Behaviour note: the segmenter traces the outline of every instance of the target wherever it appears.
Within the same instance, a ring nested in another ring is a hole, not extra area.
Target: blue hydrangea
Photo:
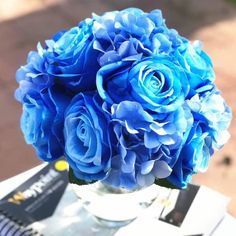
[[[120,11],[115,11],[106,13],[100,17],[95,15],[95,21],[93,27],[93,34],[95,35],[94,48],[100,52],[98,59],[101,66],[120,61],[136,61],[144,57],[161,54],[169,54],[181,45],[181,43],[187,40],[179,35],[176,30],[167,28],[165,21],[160,10],[155,10],[149,13],[146,13],[139,9],[131,8]]]
[[[110,169],[112,153],[109,128],[109,120],[106,115],[101,112],[98,99],[96,101],[96,94],[86,93],[80,93],[74,97],[66,112],[65,125],[65,153],[68,161],[76,177],[88,181],[99,180],[104,178],[109,170]]]

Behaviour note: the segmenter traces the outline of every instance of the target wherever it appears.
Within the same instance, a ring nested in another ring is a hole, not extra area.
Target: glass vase
[[[99,181],[93,184],[80,186],[73,184],[73,188],[77,196],[80,200],[82,202],[83,208],[91,214],[100,225],[107,227],[120,227],[124,226],[128,224],[138,217],[146,209],[151,206],[157,197],[159,192],[158,186],[154,185],[145,188],[132,191],[128,191],[124,189],[119,189],[110,187]]]

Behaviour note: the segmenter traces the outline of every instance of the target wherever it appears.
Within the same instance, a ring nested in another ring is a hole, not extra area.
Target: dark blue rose
[[[101,66],[119,61],[136,61],[146,56],[164,54],[168,54],[187,40],[178,35],[177,31],[167,28],[165,21],[160,10],[155,10],[149,13],[146,13],[139,9],[134,8],[130,8],[120,11],[108,12],[101,16],[94,16],[93,34],[95,35],[94,48],[100,52],[99,58],[99,62]]]
[[[124,62],[120,62],[104,66],[98,71],[97,78],[97,88],[100,96],[106,101],[111,104],[114,103],[118,103],[124,100],[130,100],[139,102],[144,108],[157,112],[163,113],[164,112],[170,112],[175,110],[183,104],[189,91],[189,83],[186,75],[183,69],[168,56],[161,56],[157,57],[150,57],[142,60],[132,66]]]
[[[22,102],[23,104],[23,111],[21,119],[21,128],[25,138],[27,144],[32,144],[37,152],[38,157],[45,161],[51,161],[56,159],[60,157],[64,154],[64,137],[63,132],[64,112],[69,102],[69,98],[63,93],[63,89],[54,87],[46,89],[40,93],[30,93],[25,96]]]
[[[97,56],[98,52],[93,49],[93,35],[91,29],[93,24],[93,20],[87,18],[84,22],[80,23],[80,25],[72,28],[69,30],[58,34],[52,39],[46,41],[47,49],[40,49],[44,55],[46,59],[46,65],[47,73],[55,78],[55,81],[76,92],[90,90],[94,90],[96,87],[95,81],[96,73],[99,67],[97,60]]]
[[[65,151],[67,159],[75,175],[78,179],[82,179],[88,181],[103,179],[106,175],[110,168],[112,152],[109,125],[109,121],[105,114],[101,112],[101,104],[95,99],[94,94],[84,94],[80,93],[73,99],[66,113],[64,133],[65,135]]]

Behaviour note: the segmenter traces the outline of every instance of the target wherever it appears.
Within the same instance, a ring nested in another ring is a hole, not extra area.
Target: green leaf
[[[69,168],[68,176],[69,180],[69,183],[80,185],[87,185],[95,182],[97,181],[87,182],[87,181],[76,178],[73,172],[73,169],[71,168]]]
[[[182,189],[180,188],[179,188],[176,186],[172,184],[168,181],[165,179],[156,179],[154,183],[157,185],[168,188],[175,189]]]

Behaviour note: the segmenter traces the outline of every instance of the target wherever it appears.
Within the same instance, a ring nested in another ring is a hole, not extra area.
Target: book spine
[[[25,225],[19,220],[10,215],[5,211],[0,211],[0,236],[44,236],[32,228]]]

